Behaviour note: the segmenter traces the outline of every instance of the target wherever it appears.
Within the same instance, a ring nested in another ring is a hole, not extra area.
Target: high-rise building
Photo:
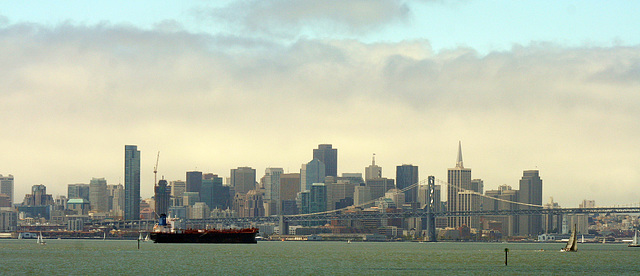
[[[171,188],[166,180],[163,179],[158,181],[157,185],[155,185],[154,190],[155,207],[155,211],[156,215],[164,214],[168,214],[168,212],[170,205],[170,198]]]
[[[13,175],[4,176],[0,173],[0,194],[4,194],[8,196],[10,201],[9,205],[11,206],[13,204],[14,200],[14,179]]]
[[[415,184],[417,185],[413,188],[405,191],[405,201],[408,203],[412,203],[417,202],[417,191],[418,189],[417,184],[419,181],[418,167],[416,166],[404,164],[405,165],[397,166],[396,177],[396,185],[397,189],[402,190]]]
[[[125,145],[125,174],[124,178],[125,182],[124,186],[125,192],[125,197],[124,220],[136,220],[140,219],[140,152],[135,145]]]
[[[300,191],[300,185],[297,183],[300,183],[300,174],[296,173],[286,173],[280,175],[280,200],[291,200],[295,201],[297,195]]]
[[[309,213],[323,212],[327,210],[327,189],[325,183],[314,183],[311,187],[310,193],[309,204]]]
[[[256,188],[256,170],[250,167],[239,167],[236,169],[231,169],[231,185],[234,189],[236,194],[246,194],[247,192]]]
[[[89,199],[91,210],[95,212],[108,212],[108,205],[107,198],[108,200],[107,186],[107,182],[105,178],[91,178],[89,186]]]
[[[68,195],[67,195],[69,199],[75,199],[79,198],[84,199],[89,202],[90,194],[90,189],[89,184],[69,184],[68,187]]]
[[[542,205],[542,181],[539,175],[539,170],[525,170],[519,184],[520,186],[518,198],[519,202],[536,205]],[[536,236],[542,233],[542,215],[521,215],[519,218],[519,234],[526,236]],[[525,206],[521,205],[519,209],[535,209],[539,207]]]
[[[189,192],[196,192],[200,193],[202,184],[203,176],[202,172],[198,171],[188,171],[190,172],[186,172],[186,191]]]
[[[125,200],[124,187],[121,183],[116,185],[107,185],[107,189],[111,203],[109,209],[113,216],[117,217],[122,218],[124,213],[124,204]]]
[[[181,198],[186,190],[186,183],[185,181],[177,180],[176,181],[172,181],[170,182],[171,190],[171,196],[174,197],[179,197]]]
[[[447,178],[448,178],[447,197],[447,207],[449,211],[460,211],[460,207],[458,205],[458,194],[467,190],[471,190],[471,168],[464,168],[462,156],[461,144],[459,141],[459,146],[456,164],[455,168],[448,169]],[[470,227],[470,217],[448,217],[448,223],[449,227],[457,228],[463,225]],[[465,196],[465,198],[470,198],[472,197]]]
[[[280,178],[284,171],[282,168],[266,168],[265,171],[264,181],[264,185],[265,191],[264,200],[269,200],[278,201],[280,198]]]
[[[317,149],[313,149],[313,158],[321,161],[325,166],[325,176],[332,176],[337,177],[337,149],[332,148],[332,144],[320,144]]]
[[[212,210],[216,209],[227,209],[230,205],[230,199],[229,186],[223,186],[223,178],[217,175],[213,174],[206,174],[202,182],[202,188],[200,196],[201,201],[206,203]]]
[[[371,198],[372,200],[380,198],[385,196],[385,193],[389,190],[395,188],[395,183],[393,179],[383,178],[378,178],[376,179],[370,179],[366,180],[366,186],[370,188]]]
[[[355,186],[354,189],[354,205],[358,206],[371,201],[371,189],[365,185],[361,185],[359,186]]]
[[[305,173],[306,175],[305,186],[305,190],[310,190],[313,183],[323,183],[326,176],[326,167],[324,163],[315,157],[313,160],[306,164],[306,169]]]
[[[365,168],[365,180],[373,179],[382,178],[382,168],[379,166],[375,164],[375,153],[372,158],[372,164]]]

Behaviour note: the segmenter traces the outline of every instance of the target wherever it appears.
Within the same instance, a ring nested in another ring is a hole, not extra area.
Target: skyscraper
[[[313,183],[323,183],[326,176],[326,168],[324,163],[315,157],[313,160],[308,163],[307,162],[305,174],[306,179],[305,181],[306,185],[305,186],[305,190],[311,191],[310,190]]]
[[[231,169],[231,184],[235,189],[235,194],[246,194],[247,192],[256,188],[256,170],[250,167],[239,167],[236,169]]]
[[[375,162],[375,153],[372,158],[372,164],[365,168],[365,180],[381,178],[382,176],[382,169],[381,167],[376,165]]]
[[[213,174],[206,174],[202,182],[202,187],[201,191],[200,196],[201,201],[206,203],[212,210],[217,208],[220,209],[225,209],[230,206],[230,201],[229,186],[223,186],[223,179],[217,175]]]
[[[12,205],[14,201],[14,179],[13,175],[4,176],[0,173],[0,192],[1,194],[5,194],[9,197],[10,205]]]
[[[76,199],[80,198],[89,201],[90,193],[90,188],[88,184],[69,184],[68,187],[68,198],[71,199]]]
[[[525,170],[519,183],[520,187],[518,196],[519,202],[537,205],[542,205],[542,181],[539,175],[539,170]],[[535,236],[542,233],[542,215],[521,215],[519,218],[519,227],[518,227],[520,235],[531,236]],[[535,209],[538,207],[524,206],[520,205],[519,209]]]
[[[460,211],[460,207],[458,205],[458,194],[466,190],[471,190],[471,168],[464,168],[461,147],[461,142],[459,142],[459,148],[455,168],[448,169],[447,178],[448,178],[447,197],[447,206],[449,211]],[[451,227],[458,228],[464,224],[471,228],[470,217],[449,217],[448,225]],[[469,199],[473,199],[473,197],[465,194],[465,198]],[[470,204],[467,206],[471,206],[474,204]]]
[[[401,190],[419,182],[418,166],[403,164],[405,165],[397,166],[396,177],[396,185],[397,189]],[[418,188],[417,185],[415,187],[404,192],[405,196],[405,202],[410,203],[417,202],[417,192]],[[402,208],[399,205],[398,208]]]
[[[135,145],[125,145],[125,177],[124,175],[125,183],[125,210],[124,220],[136,220],[140,219],[140,152]]]
[[[317,149],[313,149],[313,158],[318,160],[325,164],[325,176],[332,176],[337,177],[337,149],[332,148],[332,144],[320,144]]]
[[[108,200],[107,185],[107,181],[103,178],[91,178],[89,186],[89,199],[91,210],[97,212],[108,212],[108,205],[107,198]]]
[[[280,177],[285,171],[281,168],[266,168],[265,171],[265,184],[264,182],[265,188],[265,193],[264,200],[272,200],[276,201],[280,199]]]
[[[201,171],[190,171],[186,173],[186,192],[196,192],[200,193],[201,189],[203,176]]]
[[[168,211],[170,203],[170,198],[171,188],[168,184],[166,180],[163,179],[158,181],[158,184],[154,188],[155,210],[156,215],[164,214],[168,214]]]

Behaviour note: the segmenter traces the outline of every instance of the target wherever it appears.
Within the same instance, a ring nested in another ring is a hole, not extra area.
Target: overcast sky
[[[270,1],[239,1],[141,1],[66,1],[64,6],[47,1],[23,3],[0,2],[0,149],[0,174],[14,174],[16,187],[15,201],[20,202],[33,184],[44,184],[53,195],[66,195],[67,184],[88,182],[93,177],[105,177],[109,184],[123,183],[124,144],[137,144],[142,154],[142,197],[151,197],[156,154],[160,150],[159,175],[169,180],[184,180],[189,169],[229,176],[230,169],[240,166],[256,167],[260,178],[266,167],[281,167],[290,172],[298,172],[301,164],[310,161],[317,144],[329,143],[338,149],[338,172],[364,172],[374,152],[385,177],[395,178],[395,166],[405,164],[419,165],[421,180],[432,174],[445,181],[447,168],[455,167],[458,141],[462,141],[464,165],[472,169],[472,177],[484,179],[485,191],[506,183],[516,189],[523,170],[538,169],[543,180],[543,203],[551,196],[564,207],[575,207],[584,199],[594,199],[598,205],[637,204],[640,179],[638,138],[640,134],[640,27],[639,1],[524,1],[276,0]]]

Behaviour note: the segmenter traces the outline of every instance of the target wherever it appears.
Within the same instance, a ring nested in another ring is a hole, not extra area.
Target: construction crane
[[[154,186],[158,184],[157,181],[157,171],[159,159],[159,154],[160,152],[158,151],[156,162],[154,168]]]

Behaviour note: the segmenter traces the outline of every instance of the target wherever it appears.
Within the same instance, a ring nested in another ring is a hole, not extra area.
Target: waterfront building
[[[69,184],[68,187],[68,192],[67,196],[69,199],[80,198],[84,199],[88,201],[90,200],[90,188],[89,184]]]
[[[89,197],[89,201],[91,206],[91,210],[97,212],[108,212],[108,205],[107,198],[108,200],[107,186],[107,182],[105,178],[93,178],[90,180],[89,189],[90,194]]]
[[[171,188],[166,180],[163,179],[158,181],[157,185],[155,185],[154,190],[155,210],[155,214],[158,215],[163,214],[167,215],[170,205],[170,196]]]
[[[396,174],[396,189],[402,190],[419,182],[418,166],[414,166],[409,164],[405,164],[397,167]],[[404,191],[406,202],[411,203],[417,202],[417,191],[418,187]]]
[[[245,194],[251,190],[256,189],[256,170],[250,167],[239,167],[236,169],[231,169],[231,186],[234,187],[235,194]]]
[[[375,164],[375,154],[373,154],[372,160],[372,164],[365,168],[365,180],[382,178],[382,168],[379,166]]]
[[[195,192],[200,193],[202,184],[203,176],[202,172],[198,171],[188,171],[190,172],[186,172],[186,192]]]
[[[466,190],[471,190],[471,168],[464,168],[460,141],[459,143],[458,153],[455,167],[448,169],[447,178],[448,178],[447,197],[447,209],[450,211],[460,211],[460,207],[458,205],[458,194]],[[454,228],[458,228],[464,225],[470,226],[470,217],[448,217],[448,226]]]
[[[17,214],[12,208],[7,207],[4,207],[0,208],[0,232],[12,232],[17,230],[17,223],[18,219]]]
[[[324,176],[332,176],[337,177],[337,149],[332,148],[332,144],[320,144],[317,149],[313,149],[313,159],[317,159],[322,162],[325,166],[325,171]]]
[[[542,205],[542,181],[539,175],[539,170],[525,170],[519,184],[520,184],[519,195],[519,202],[536,205]],[[525,236],[537,236],[538,234],[542,234],[542,215],[521,215],[519,218],[519,234]],[[540,207],[535,207],[520,205],[519,209],[535,209]]]
[[[0,194],[4,194],[8,196],[9,200],[9,206],[13,206],[12,205],[14,201],[14,176],[10,174],[4,177],[1,173],[0,176]]]
[[[124,187],[125,193],[125,197],[124,220],[136,220],[140,219],[140,151],[138,150],[136,145],[125,145],[125,167],[124,171],[125,173],[124,178],[125,182]]]
[[[305,185],[305,190],[310,190],[313,183],[323,183],[326,176],[326,167],[324,163],[315,157],[313,160],[306,164],[306,168],[305,172],[306,176]]]

